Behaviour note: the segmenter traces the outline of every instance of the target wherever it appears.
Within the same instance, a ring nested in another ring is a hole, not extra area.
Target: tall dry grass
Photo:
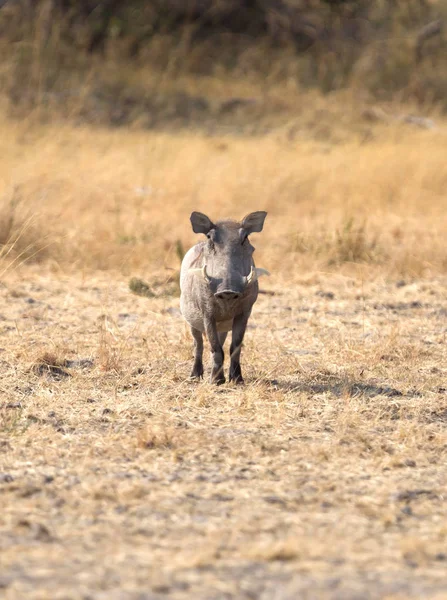
[[[229,216],[239,218],[250,210],[263,209],[270,213],[261,239],[255,241],[258,263],[290,280],[309,270],[348,270],[360,263],[372,272],[396,276],[425,276],[447,270],[447,248],[445,244],[447,167],[445,161],[446,128],[441,121],[436,131],[417,131],[405,126],[370,126],[368,142],[354,132],[342,142],[335,143],[330,134],[338,131],[328,103],[324,119],[330,131],[327,140],[312,139],[304,129],[291,138],[289,128],[279,128],[263,138],[208,137],[197,133],[149,133],[144,131],[87,129],[64,126],[30,126],[26,123],[3,121],[0,148],[3,159],[0,166],[0,225],[3,263],[41,260],[56,270],[115,269],[127,274],[147,275],[155,271],[170,275],[178,268],[181,251],[196,241],[187,219],[191,210],[202,210],[214,218]],[[311,108],[302,120],[316,118]]]

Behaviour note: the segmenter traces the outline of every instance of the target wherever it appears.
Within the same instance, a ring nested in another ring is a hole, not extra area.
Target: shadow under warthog
[[[347,396],[351,397],[360,396],[364,396],[371,398],[376,396],[399,397],[404,396],[404,393],[399,390],[389,386],[381,385],[371,382],[362,382],[336,377],[321,377],[321,379],[317,379],[310,381],[282,381],[275,379],[266,380],[273,387],[286,391],[299,391],[314,394],[330,393],[337,397]],[[415,393],[406,394],[413,396],[418,395]]]

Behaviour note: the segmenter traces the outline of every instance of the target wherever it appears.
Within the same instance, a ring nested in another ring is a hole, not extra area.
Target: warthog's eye
[[[214,250],[215,248],[215,237],[216,233],[215,229],[211,229],[206,235],[208,239],[208,246],[210,250]]]
[[[210,232],[206,234],[208,239],[208,247],[209,251],[214,251],[215,249],[214,238],[213,231],[210,231]]]

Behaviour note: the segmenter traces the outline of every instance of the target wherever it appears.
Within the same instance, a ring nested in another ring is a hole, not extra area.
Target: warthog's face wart
[[[216,300],[235,300],[241,296],[250,284],[256,280],[257,276],[252,257],[254,249],[248,238],[249,233],[262,231],[264,220],[267,213],[261,211],[249,214],[241,223],[230,221],[221,221],[214,225],[206,215],[194,211],[191,216],[191,221],[194,232],[199,233],[204,233],[208,238],[203,247],[203,260],[201,269],[195,269],[196,274],[203,278]]]

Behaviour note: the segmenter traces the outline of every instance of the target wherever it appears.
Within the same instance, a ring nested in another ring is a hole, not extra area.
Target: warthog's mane
[[[216,222],[216,226],[222,226],[226,227],[230,229],[238,229],[242,227],[242,225],[240,222],[230,219],[223,219],[225,220],[220,220]]]

